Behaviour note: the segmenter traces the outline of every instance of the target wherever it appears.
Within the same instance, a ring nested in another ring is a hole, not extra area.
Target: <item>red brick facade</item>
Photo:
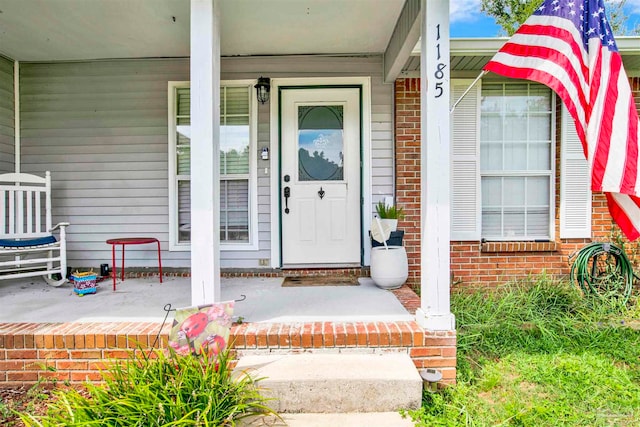
[[[590,239],[561,239],[557,237],[555,242],[536,243],[532,242],[487,243],[483,244],[479,241],[451,241],[451,262],[452,286],[493,286],[511,280],[523,279],[543,273],[556,277],[566,276],[569,272],[568,256],[585,245]],[[395,183],[397,204],[404,207],[406,216],[398,225],[405,231],[404,240],[409,260],[409,285],[419,285],[420,277],[420,148],[421,143],[420,126],[420,78],[398,79],[395,84],[395,163],[396,179]],[[600,194],[594,194],[593,199],[592,224],[592,240],[610,240],[613,225],[606,206],[606,199]],[[556,155],[556,190],[555,235],[559,237],[560,138],[557,134]],[[630,79],[636,103],[640,109],[640,78],[636,77]]]

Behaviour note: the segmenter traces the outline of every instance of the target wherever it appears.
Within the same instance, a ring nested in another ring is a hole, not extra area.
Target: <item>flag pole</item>
[[[476,84],[482,77],[488,73],[488,71],[484,70],[481,71],[481,72],[471,84],[464,92],[460,97],[453,105],[450,110],[450,115],[454,111],[456,107],[462,100],[467,94]]]

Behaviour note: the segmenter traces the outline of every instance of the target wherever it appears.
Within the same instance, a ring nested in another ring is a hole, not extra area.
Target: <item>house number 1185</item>
[[[441,62],[437,62],[435,70],[433,76],[435,79],[435,98],[439,98],[444,94],[443,81],[445,75],[444,70],[447,65]],[[436,24],[436,40],[437,42],[436,47],[437,61],[441,61],[440,46],[440,24]]]

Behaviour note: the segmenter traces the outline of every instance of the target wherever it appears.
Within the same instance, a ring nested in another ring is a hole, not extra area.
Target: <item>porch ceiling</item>
[[[183,0],[0,0],[0,54],[19,61],[80,60],[110,58],[168,57],[189,57],[190,1]],[[218,0],[221,4],[221,51],[223,56],[244,55],[345,54],[381,53],[385,50],[405,0]]]

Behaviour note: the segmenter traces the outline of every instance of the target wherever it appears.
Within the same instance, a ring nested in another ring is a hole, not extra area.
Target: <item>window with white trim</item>
[[[487,240],[551,240],[553,235],[554,203],[554,113],[552,92],[544,86],[533,83],[503,83],[483,82],[480,103],[480,165],[481,195],[481,237]]]
[[[256,209],[252,194],[253,171],[251,155],[255,150],[255,107],[252,101],[252,84],[226,82],[221,86],[220,97],[220,241],[222,246],[226,248],[236,247],[240,248],[252,245],[255,239],[255,221],[253,213]],[[169,194],[170,218],[170,245],[173,250],[188,250],[190,246],[191,227],[190,214],[190,141],[189,137],[190,115],[190,93],[189,82],[169,82],[169,170],[170,190]]]

